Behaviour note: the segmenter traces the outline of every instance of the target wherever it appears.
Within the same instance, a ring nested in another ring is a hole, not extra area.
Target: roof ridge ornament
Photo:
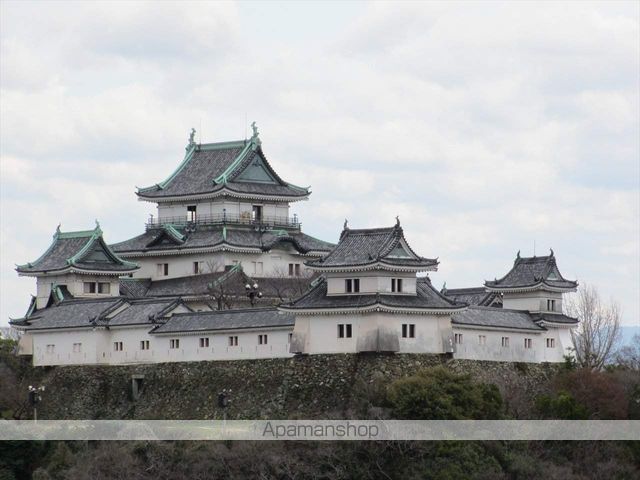
[[[188,143],[185,149],[187,151],[188,151],[196,145],[195,139],[195,135],[196,131],[195,128],[191,128],[191,131],[189,137]]]
[[[399,215],[398,215],[394,218],[396,218],[396,227],[400,227],[400,222]]]
[[[550,248],[550,256],[553,257],[554,257],[554,252],[552,248]]]
[[[348,224],[348,219],[345,218],[343,226],[343,230],[347,230],[349,229]]]
[[[254,120],[251,124],[252,129],[253,133],[251,139],[252,146],[252,150],[254,151],[259,147],[261,146],[261,141],[259,137],[259,134],[257,124]]]

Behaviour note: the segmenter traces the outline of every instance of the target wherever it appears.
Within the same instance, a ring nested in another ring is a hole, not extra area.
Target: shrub
[[[394,418],[403,419],[497,419],[502,417],[502,398],[499,391],[495,385],[472,382],[469,376],[456,374],[442,367],[423,369],[415,375],[400,379],[392,383],[388,388],[387,393],[389,402],[393,410]]]

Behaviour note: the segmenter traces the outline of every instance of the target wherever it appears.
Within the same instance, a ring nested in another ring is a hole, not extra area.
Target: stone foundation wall
[[[547,364],[522,364],[457,360],[443,356],[418,354],[385,355],[377,354],[306,355],[287,359],[244,360],[116,366],[73,366],[36,368],[36,374],[47,388],[42,402],[39,406],[39,418],[48,419],[210,419],[223,417],[217,405],[217,394],[224,389],[231,390],[231,402],[226,415],[232,419],[286,418],[374,418],[385,415],[384,392],[387,385],[394,380],[414,373],[421,368],[442,364],[456,372],[470,374],[475,380],[497,384],[509,404],[509,409],[525,417],[534,397],[548,390],[549,381],[560,366]],[[136,399],[132,389],[133,377],[142,378],[141,390]]]

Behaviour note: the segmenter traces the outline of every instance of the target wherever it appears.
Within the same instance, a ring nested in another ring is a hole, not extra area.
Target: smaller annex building
[[[436,290],[427,274],[438,269],[438,259],[421,257],[409,245],[398,219],[394,227],[351,230],[346,221],[338,243],[324,257],[308,261],[305,265],[314,272],[313,280],[300,296],[277,307],[252,304],[254,308],[226,309],[195,311],[180,296],[136,297],[130,288],[126,296],[118,294],[117,285],[138,268],[135,264],[123,260],[105,244],[100,228],[83,232],[56,232],[52,245],[37,261],[17,267],[19,274],[37,276],[38,295],[33,298],[25,317],[11,321],[12,326],[23,333],[20,343],[20,353],[33,356],[33,365],[153,363],[207,360],[254,359],[309,354],[376,352],[446,354],[463,359],[530,362],[561,362],[571,346],[570,330],[578,321],[562,313],[563,294],[576,289],[578,283],[562,278],[553,253],[540,257],[516,257],[512,268],[501,278],[485,282],[484,287]],[[238,267],[222,274],[243,283],[252,281]]]

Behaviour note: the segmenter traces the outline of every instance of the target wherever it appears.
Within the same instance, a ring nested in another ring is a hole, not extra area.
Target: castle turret
[[[106,297],[119,295],[119,278],[133,273],[139,268],[136,264],[123,260],[114,253],[104,241],[98,222],[93,230],[68,232],[61,232],[59,226],[54,234],[52,244],[37,260],[17,266],[16,270],[20,276],[32,276],[37,278],[37,291],[35,308],[45,308],[51,299],[58,300],[73,297]]]

